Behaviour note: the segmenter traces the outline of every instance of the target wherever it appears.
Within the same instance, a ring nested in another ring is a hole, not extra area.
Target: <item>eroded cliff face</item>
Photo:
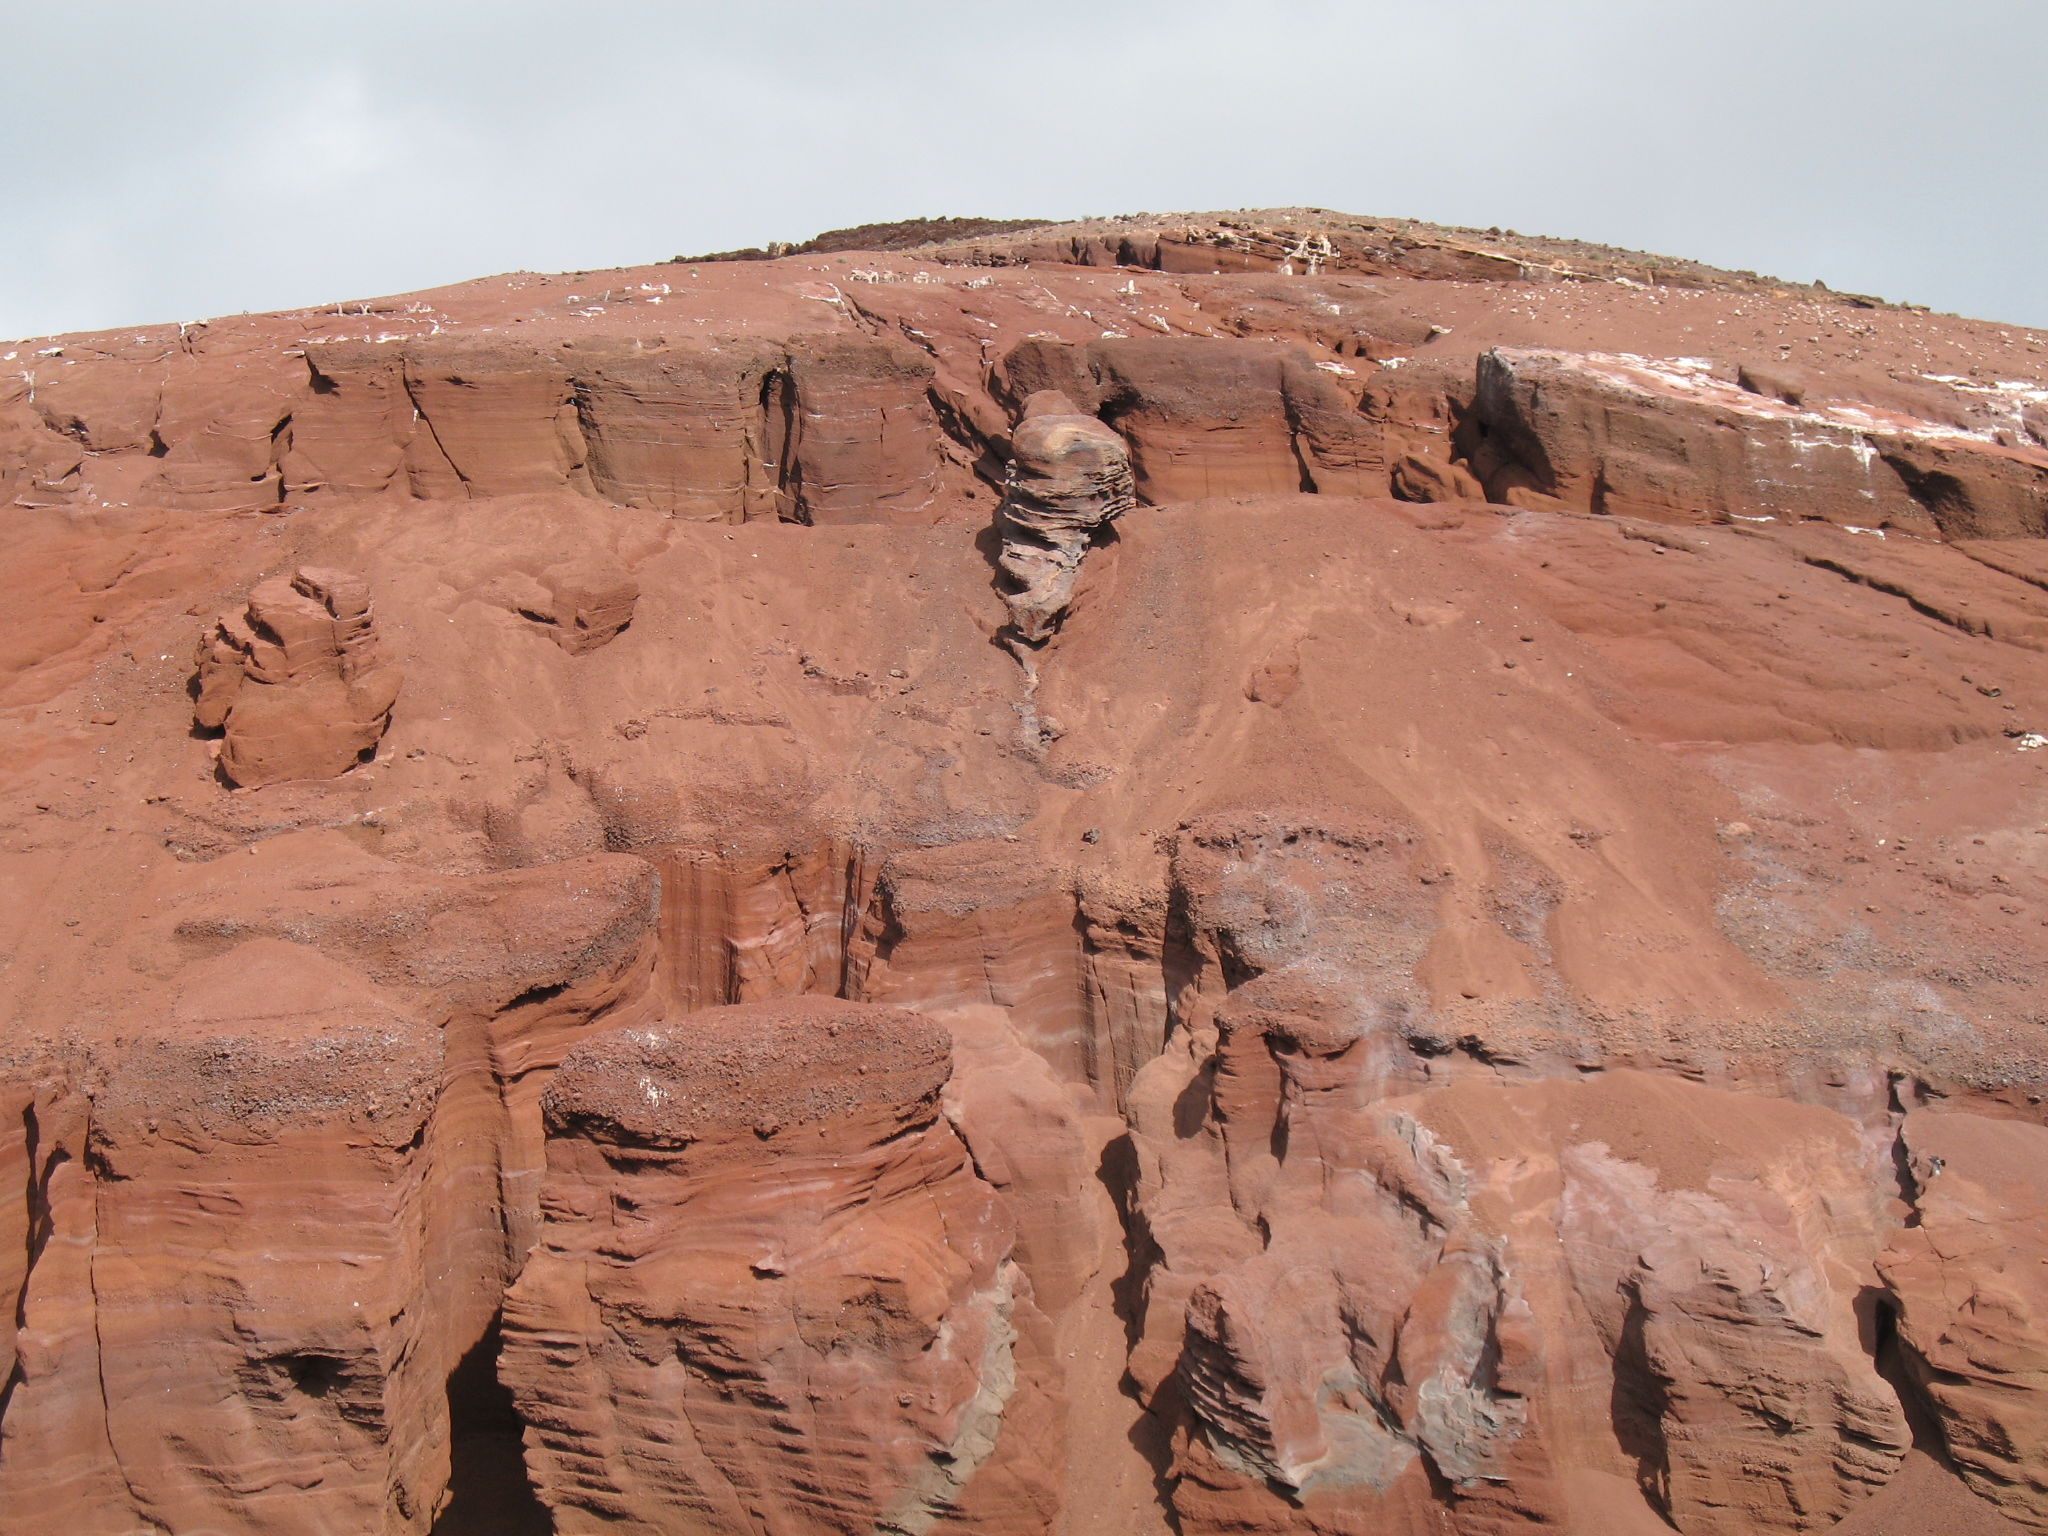
[[[2048,1362],[2041,1347],[2048,921],[2048,357],[2040,336],[1598,249],[1295,213],[1016,230],[926,249],[494,280],[364,305],[0,346],[1,637],[0,940],[8,1018],[0,1055],[0,1532],[757,1533],[1698,1533],[2048,1530]]]
[[[504,1375],[528,1424],[535,1484],[564,1532],[763,1526],[840,1531],[925,1531],[946,1516],[991,1529],[1041,1531],[1057,1513],[1060,1478],[1055,1369],[1006,1207],[940,1109],[952,1062],[946,1028],[909,1010],[810,999],[737,1005],[591,1041],[570,1054],[543,1102],[550,1142],[541,1238],[508,1297]]]

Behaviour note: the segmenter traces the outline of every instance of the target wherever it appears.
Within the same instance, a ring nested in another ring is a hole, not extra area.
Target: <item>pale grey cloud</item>
[[[2048,326],[2048,197],[2043,197],[2048,9],[2040,0],[1512,0],[1043,0],[1015,7],[976,0],[591,0],[575,7],[524,0],[278,1],[0,0],[0,39],[14,67],[0,106],[0,336],[187,317],[397,291],[503,270],[602,267],[923,213],[1045,216],[1299,203],[1606,240],[2009,320]]]

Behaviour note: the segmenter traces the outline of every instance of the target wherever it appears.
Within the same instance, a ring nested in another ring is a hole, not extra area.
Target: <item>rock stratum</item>
[[[950,243],[481,281],[392,299],[0,346],[1,709],[0,1533],[177,1535],[1448,1536],[2048,1532],[2048,337],[1688,263],[1520,237],[1283,210],[1032,227],[932,224]]]

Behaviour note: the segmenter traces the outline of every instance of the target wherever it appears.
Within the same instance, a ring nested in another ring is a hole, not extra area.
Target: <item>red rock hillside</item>
[[[1034,227],[934,223],[945,243],[487,280],[367,303],[1,345],[0,969],[0,1532],[10,1536],[1166,1536],[1730,1536],[2048,1533],[2048,336],[1563,241],[1284,210]]]

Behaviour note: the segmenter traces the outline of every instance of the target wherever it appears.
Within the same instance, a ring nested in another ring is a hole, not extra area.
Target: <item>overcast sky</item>
[[[509,270],[611,267],[911,215],[1043,217],[1301,204],[1605,241],[1993,318],[2048,327],[2048,0],[715,0],[347,0],[0,0],[0,47],[12,62],[0,98],[0,337],[369,297]]]

